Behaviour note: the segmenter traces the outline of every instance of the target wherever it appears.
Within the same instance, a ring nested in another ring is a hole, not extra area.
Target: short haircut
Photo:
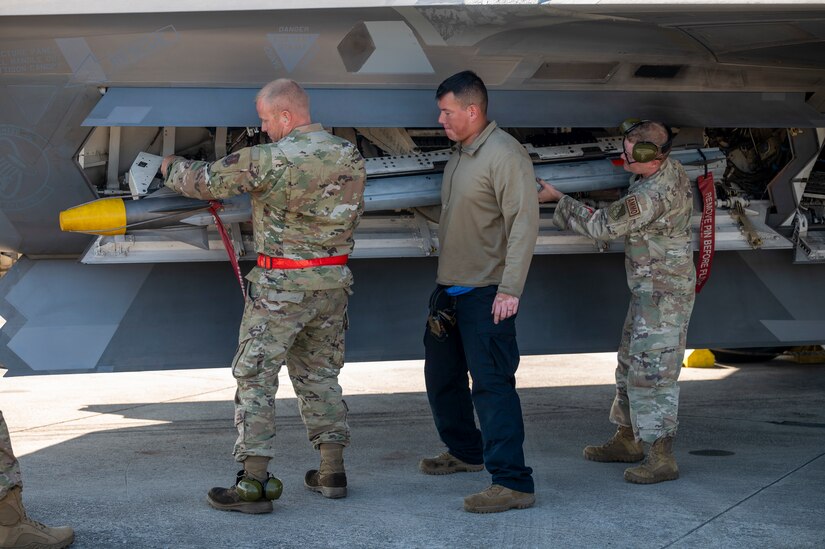
[[[662,155],[667,154],[669,147],[664,147],[670,140],[670,134],[666,126],[660,122],[650,121],[643,121],[629,131],[625,137],[628,142],[633,144],[641,142],[646,142],[656,144],[660,149]]]
[[[438,88],[436,94],[436,99],[440,99],[444,96],[452,92],[461,105],[465,108],[472,104],[476,104],[480,109],[482,113],[486,115],[488,98],[486,86],[483,82],[474,72],[468,70],[456,74],[443,81]]]
[[[309,114],[309,98],[305,91],[299,84],[292,80],[288,79],[277,79],[265,85],[258,93],[256,97],[256,101],[263,101],[267,108],[272,111],[276,111],[286,110],[292,112]]]

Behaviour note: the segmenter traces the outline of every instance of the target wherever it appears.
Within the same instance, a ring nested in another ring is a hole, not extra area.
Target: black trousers
[[[498,286],[487,286],[456,297],[440,296],[439,301],[452,300],[457,322],[441,342],[426,329],[424,338],[425,352],[425,378],[428,397],[436,427],[442,440],[452,455],[470,464],[484,463],[494,483],[522,492],[534,493],[532,469],[525,465],[523,452],[524,430],[520,401],[515,386],[515,375],[519,362],[519,353],[516,338],[514,316],[494,325],[491,311]],[[478,416],[480,432],[475,423],[474,409]],[[469,385],[468,372],[472,379],[472,392]]]

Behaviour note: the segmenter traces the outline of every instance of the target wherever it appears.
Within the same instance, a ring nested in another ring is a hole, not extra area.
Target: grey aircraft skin
[[[773,347],[825,343],[825,266],[816,252],[802,253],[794,234],[804,218],[813,243],[822,223],[823,196],[803,193],[822,149],[825,120],[825,4],[582,4],[464,5],[459,2],[323,2],[313,9],[299,9],[300,3],[234,2],[231,8],[209,1],[197,3],[215,11],[201,11],[191,2],[142,2],[138,9],[124,2],[12,2],[0,8],[0,252],[21,257],[0,281],[0,365],[11,374],[227,366],[235,349],[243,300],[224,253],[199,256],[180,251],[142,261],[128,236],[109,241],[59,230],[58,214],[76,205],[130,192],[122,178],[142,150],[157,155],[170,152],[215,158],[234,137],[260,139],[253,95],[265,82],[284,77],[298,81],[310,91],[313,119],[376,150],[371,134],[438,136],[434,90],[443,79],[466,68],[476,71],[490,88],[490,117],[519,136],[566,134],[573,129],[615,129],[625,117],[660,120],[680,130],[676,146],[705,148],[703,128],[785,129],[786,162],[752,204],[762,245],[754,250],[737,228],[717,243],[711,278],[697,299],[689,333],[689,347]],[[518,317],[519,343],[524,354],[610,351],[617,347],[628,298],[620,242],[605,250],[552,229],[549,209],[543,208],[543,225]],[[437,226],[403,208],[362,223],[351,265],[356,277],[347,342],[347,361],[421,358],[427,299],[435,281]],[[423,246],[381,248],[378,228],[402,222],[416,225]],[[161,231],[145,238],[162,247],[177,237]],[[731,214],[720,208],[716,224],[730,223]]]

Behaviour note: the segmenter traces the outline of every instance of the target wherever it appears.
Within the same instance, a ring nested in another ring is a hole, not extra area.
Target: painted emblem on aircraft
[[[45,153],[46,141],[36,133],[14,126],[0,124],[0,200],[5,211],[20,210],[35,206],[51,193],[48,183],[50,172],[50,165],[48,157]]]

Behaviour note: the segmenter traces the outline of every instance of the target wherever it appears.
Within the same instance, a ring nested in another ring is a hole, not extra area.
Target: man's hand
[[[502,293],[497,293],[494,300],[492,311],[494,324],[497,324],[501,321],[515,315],[518,312],[519,298],[517,297]]]
[[[168,155],[163,159],[160,170],[162,175],[165,179],[167,177],[169,165],[176,159],[179,158],[177,155],[172,154]]]
[[[537,177],[536,181],[541,185],[542,189],[538,193],[538,201],[541,203],[558,201],[564,194],[557,190],[556,188],[546,181]]]

